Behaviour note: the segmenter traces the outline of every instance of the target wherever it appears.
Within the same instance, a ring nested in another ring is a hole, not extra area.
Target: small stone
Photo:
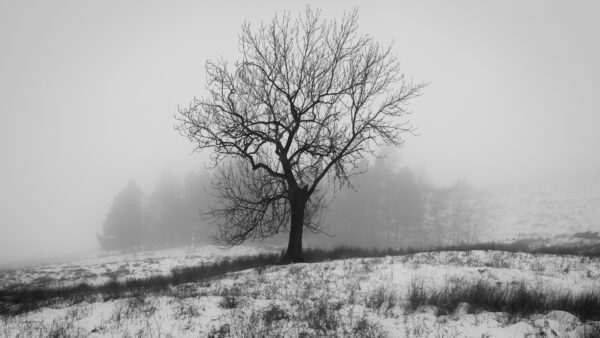
[[[465,302],[462,302],[458,304],[453,313],[454,316],[460,316],[464,315],[468,313],[471,307],[470,304],[469,304]]]

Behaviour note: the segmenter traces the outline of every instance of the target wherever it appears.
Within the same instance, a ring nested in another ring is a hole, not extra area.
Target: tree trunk
[[[308,193],[303,189],[298,189],[294,191],[290,191],[290,199],[289,199],[291,210],[291,222],[289,239],[287,251],[284,260],[285,263],[299,262],[303,262],[302,246],[303,226],[304,224],[305,210],[308,199]]]

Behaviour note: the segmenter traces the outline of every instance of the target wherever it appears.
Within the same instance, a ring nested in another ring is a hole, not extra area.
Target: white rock
[[[557,311],[551,311],[545,316],[546,318],[558,321],[563,329],[570,330],[581,324],[581,321],[574,315],[570,313],[564,311],[560,311],[556,310]]]
[[[469,304],[465,302],[460,302],[454,311],[453,314],[454,316],[459,317],[468,313],[469,309],[471,308],[470,304]]]
[[[547,326],[551,329],[557,332],[562,330],[560,323],[556,320],[549,319],[545,322],[547,322]]]
[[[525,337],[526,335],[534,333],[538,331],[532,326],[528,323],[522,321],[504,328],[502,328],[502,334],[498,336],[507,337]]]

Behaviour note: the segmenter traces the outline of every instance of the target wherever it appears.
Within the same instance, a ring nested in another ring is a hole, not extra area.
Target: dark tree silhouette
[[[155,243],[158,243],[164,246],[175,246],[185,243],[187,239],[191,239],[191,224],[187,218],[183,197],[181,181],[180,177],[172,172],[165,170],[159,176],[156,187],[153,193],[150,197],[150,206],[148,212],[151,216],[151,226]]]
[[[159,175],[154,191],[149,197],[145,206],[144,214],[146,227],[149,231],[152,244],[164,247],[175,246],[200,242],[207,239],[208,231],[201,221],[201,210],[206,210],[208,198],[205,188],[211,180],[208,172],[188,172],[183,179],[173,172],[166,170]]]
[[[430,187],[426,193],[426,206],[424,223],[432,238],[432,244],[439,245],[471,244],[477,242],[481,233],[481,226],[488,217],[488,210],[483,196],[468,185],[466,181],[459,181],[450,187],[444,188],[438,188]]]
[[[202,213],[207,211],[210,196],[207,189],[210,185],[211,177],[209,172],[204,170],[189,172],[185,175],[183,182],[183,197],[185,218],[191,232],[187,236],[189,241],[193,243],[200,243],[209,239],[210,229],[206,226],[202,220]]]
[[[212,160],[215,166],[221,165],[221,173],[215,184],[216,193],[222,203],[213,210],[221,241],[234,246],[246,239],[267,236],[282,231],[290,232],[286,260],[302,261],[302,228],[311,226],[307,206],[320,204],[314,201],[320,183],[325,180],[342,186],[359,172],[355,170],[360,160],[383,144],[401,146],[403,133],[412,131],[405,106],[409,100],[420,95],[423,85],[406,80],[390,47],[381,47],[371,36],[358,34],[357,10],[338,21],[322,19],[319,12],[307,8],[305,13],[294,20],[289,15],[277,16],[269,23],[253,30],[248,23],[244,24],[239,39],[240,59],[232,65],[224,61],[206,63],[208,96],[194,101],[188,108],[178,110],[176,128],[193,143],[197,150],[212,149]],[[233,168],[225,158],[232,158],[238,165]]]
[[[103,249],[128,248],[140,244],[144,239],[142,201],[142,192],[135,182],[131,180],[126,187],[117,195],[109,212],[107,215],[103,225],[103,235],[96,235]]]
[[[363,163],[360,168],[369,168],[368,172],[355,179],[353,183],[355,190],[347,189],[336,195],[336,199],[331,205],[330,221],[332,226],[327,231],[342,242],[337,244],[348,244],[361,246],[402,247],[411,247],[424,246],[427,240],[427,235],[423,226],[423,221],[425,209],[423,194],[424,187],[412,171],[406,167],[395,169],[387,159],[377,159],[374,164]]]

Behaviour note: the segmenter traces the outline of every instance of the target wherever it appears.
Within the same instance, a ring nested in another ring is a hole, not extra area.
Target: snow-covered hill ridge
[[[488,216],[487,220],[482,225],[484,230],[482,241],[493,241],[524,238],[529,237],[551,237],[563,234],[570,234],[589,231],[596,232],[600,231],[600,178],[589,178],[561,182],[517,185],[484,189],[480,190]]]
[[[473,250],[468,252],[454,251],[374,258],[358,258],[317,263],[275,266],[232,273],[212,281],[178,285],[161,294],[137,294],[129,298],[103,301],[101,297],[73,305],[60,304],[13,317],[4,317],[0,323],[0,331],[11,337],[19,333],[25,336],[44,336],[60,331],[69,336],[98,337],[127,336],[154,336],[191,337],[205,336],[242,337],[251,335],[269,337],[363,336],[368,337],[521,337],[539,335],[567,337],[580,337],[585,330],[591,332],[597,324],[592,322],[585,324],[577,317],[561,311],[553,311],[514,317],[506,313],[479,311],[465,303],[450,313],[443,313],[432,306],[419,307],[414,311],[410,309],[409,292],[417,283],[425,290],[436,290],[452,283],[466,285],[482,280],[499,288],[522,284],[529,289],[552,294],[568,293],[574,295],[600,289],[600,259],[595,258]]]

